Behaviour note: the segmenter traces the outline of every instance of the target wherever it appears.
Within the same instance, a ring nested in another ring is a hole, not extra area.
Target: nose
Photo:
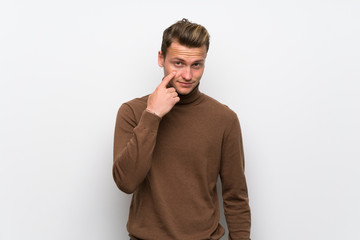
[[[192,75],[191,70],[190,68],[185,68],[187,69],[183,69],[182,76],[183,79],[187,81],[190,81],[192,79]]]

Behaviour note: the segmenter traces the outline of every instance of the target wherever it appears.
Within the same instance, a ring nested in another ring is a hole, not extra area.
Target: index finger
[[[160,86],[166,88],[169,82],[175,77],[176,73],[175,71],[173,72],[172,72],[163,78],[162,83],[161,81]]]

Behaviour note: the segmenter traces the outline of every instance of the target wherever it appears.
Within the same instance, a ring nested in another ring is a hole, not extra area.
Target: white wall
[[[246,154],[246,170],[253,217],[252,238],[256,240],[277,240],[360,239],[359,225],[360,209],[359,177],[360,144],[360,88],[360,2],[355,0],[253,1],[133,1],[90,1],[81,0],[45,1],[15,1],[5,0],[0,3],[0,161],[0,239],[73,240],[127,239],[126,224],[130,197],[117,189],[111,176],[113,134],[116,112],[122,102],[150,93],[160,81],[163,71],[157,67],[157,52],[160,46],[162,31],[177,20],[186,17],[207,27],[212,37],[205,71],[200,90],[228,105],[238,113],[242,127]]]

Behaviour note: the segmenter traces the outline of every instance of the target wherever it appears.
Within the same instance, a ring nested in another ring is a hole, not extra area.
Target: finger
[[[159,86],[166,88],[169,82],[173,79],[176,74],[176,72],[173,72],[164,77],[162,81]]]
[[[167,91],[170,93],[176,92],[176,89],[173,87],[169,87],[171,88],[167,88]]]

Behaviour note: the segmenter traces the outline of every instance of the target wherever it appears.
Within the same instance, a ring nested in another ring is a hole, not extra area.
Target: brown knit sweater
[[[138,98],[123,104],[118,111],[115,130],[113,176],[118,188],[127,193],[133,193],[127,228],[132,239],[157,240],[191,240],[220,239],[224,233],[224,229],[219,223],[219,207],[216,186],[217,179],[220,174],[222,185],[225,215],[228,227],[230,240],[250,240],[250,212],[246,182],[244,174],[244,158],[240,126],[236,114],[226,106],[200,92],[197,86],[190,94],[180,97],[180,101],[162,119],[146,111],[148,96]]]

